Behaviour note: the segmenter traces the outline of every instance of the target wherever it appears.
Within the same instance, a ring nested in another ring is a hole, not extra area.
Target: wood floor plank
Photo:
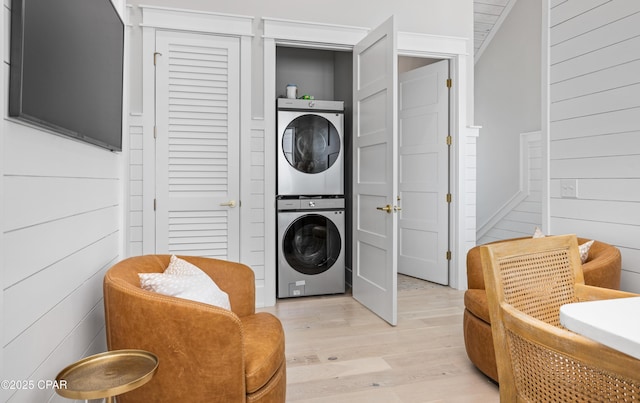
[[[462,331],[463,292],[446,287],[400,275],[398,279],[398,326],[391,326],[353,299],[350,294],[277,300],[276,306],[260,309],[278,316],[285,330],[287,366],[287,401],[308,403],[329,402],[367,403],[466,402],[488,403],[499,402],[498,387],[473,366],[466,355]]]

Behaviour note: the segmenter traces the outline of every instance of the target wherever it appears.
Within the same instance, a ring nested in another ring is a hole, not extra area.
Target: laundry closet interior
[[[277,169],[275,173],[276,184],[277,262],[277,298],[285,298],[344,293],[352,286],[353,166],[353,51],[291,46],[276,46],[276,99],[273,103],[276,113]],[[440,61],[431,58],[398,56],[398,75]],[[322,167],[306,168],[296,167],[302,157],[293,154],[304,154],[303,147],[314,147],[316,155],[310,159],[325,160]],[[295,86],[295,96],[291,91],[291,86]],[[339,174],[339,186],[335,184]]]

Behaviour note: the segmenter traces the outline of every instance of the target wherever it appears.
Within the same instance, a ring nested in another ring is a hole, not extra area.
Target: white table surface
[[[633,297],[595,301],[580,302],[564,305],[560,307],[560,323],[570,330],[634,357],[640,360],[640,297]]]

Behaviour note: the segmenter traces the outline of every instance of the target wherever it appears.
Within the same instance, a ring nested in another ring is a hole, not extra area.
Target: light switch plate
[[[561,179],[561,198],[578,198],[577,185],[577,179]]]

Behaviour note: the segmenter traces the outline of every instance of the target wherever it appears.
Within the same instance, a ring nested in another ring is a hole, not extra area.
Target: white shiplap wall
[[[62,368],[83,357],[106,349],[102,295],[102,282],[104,271],[121,257],[122,216],[121,212],[122,156],[97,147],[62,137],[18,123],[6,117],[7,85],[9,74],[9,37],[10,1],[5,0],[1,42],[4,48],[2,98],[2,154],[0,158],[1,188],[0,246],[2,254],[0,262],[1,300],[0,327],[2,331],[2,379],[35,381],[36,388],[29,390],[0,390],[0,402],[28,402],[65,401],[52,390],[37,388],[39,380],[52,380]]]
[[[144,194],[143,169],[144,158],[143,125],[140,115],[130,115],[129,120],[129,159],[128,163],[129,175],[129,187],[128,233],[127,256],[135,256],[143,254],[143,198]]]
[[[622,289],[640,293],[640,2],[636,0],[591,0],[587,1],[552,1],[550,13],[550,128],[551,232],[556,233],[575,233],[614,244],[621,249],[623,262]],[[577,198],[561,198],[560,181],[564,179],[577,181]]]
[[[121,225],[120,204],[120,155],[4,120],[3,201],[2,232],[4,251],[2,262],[4,307],[2,316],[4,379],[27,380],[53,379],[59,370],[83,356],[106,349],[102,300],[102,280],[105,270],[119,259]],[[3,391],[0,401],[30,402],[45,401],[51,390],[33,390],[17,392]]]
[[[259,306],[264,306],[267,294],[266,287],[271,287],[271,284],[266,284],[265,268],[266,262],[265,250],[267,233],[265,233],[267,214],[275,214],[273,209],[266,205],[267,201],[265,193],[265,179],[267,174],[265,170],[265,135],[264,120],[259,118],[253,118],[250,140],[249,199],[246,204],[248,212],[248,246],[241,251],[244,261],[255,271],[256,285],[256,301]]]
[[[465,152],[464,156],[465,164],[465,172],[466,190],[464,210],[465,210],[465,230],[464,234],[465,244],[465,253],[477,244],[476,236],[477,228],[477,207],[476,203],[477,197],[477,143],[480,130],[477,126],[468,131],[466,138]],[[466,286],[466,278],[459,280],[458,290]]]

